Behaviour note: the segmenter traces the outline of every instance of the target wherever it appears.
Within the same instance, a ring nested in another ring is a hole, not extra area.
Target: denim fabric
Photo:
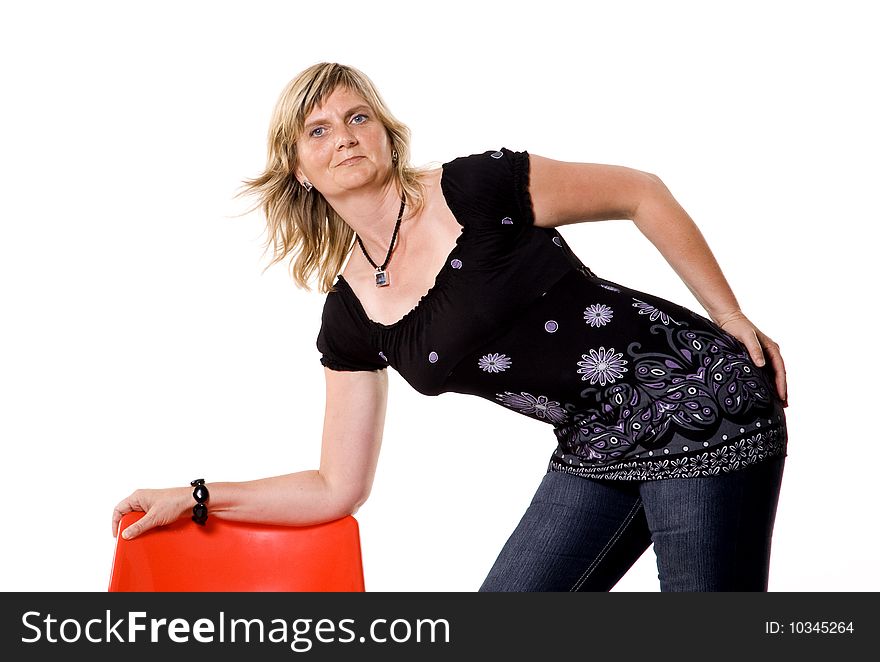
[[[609,591],[653,542],[661,591],[693,592],[716,591],[766,591],[773,529],[786,456],[782,454],[741,470],[710,476],[640,481],[620,481],[584,478],[562,472],[547,472],[524,515],[500,553],[479,591]]]

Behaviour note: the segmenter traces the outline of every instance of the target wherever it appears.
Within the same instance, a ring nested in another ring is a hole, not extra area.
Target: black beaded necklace
[[[398,233],[405,206],[405,191],[401,197],[401,204],[399,213],[389,248],[382,266],[375,264],[368,254],[359,236],[356,233],[356,238],[364,255],[371,265],[376,269],[375,278],[377,287],[382,287],[390,284],[389,276],[386,270]]]

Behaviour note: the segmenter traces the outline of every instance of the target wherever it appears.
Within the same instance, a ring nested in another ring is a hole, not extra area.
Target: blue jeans
[[[711,476],[640,481],[598,480],[552,471],[546,474],[522,519],[500,553],[479,591],[609,591],[653,542],[657,561],[661,591],[766,591],[773,529],[785,460],[784,454],[737,471]]]

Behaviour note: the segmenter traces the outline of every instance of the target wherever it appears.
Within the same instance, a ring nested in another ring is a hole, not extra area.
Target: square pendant
[[[375,274],[376,282],[377,287],[387,286],[389,283],[388,273],[384,270],[377,270]]]

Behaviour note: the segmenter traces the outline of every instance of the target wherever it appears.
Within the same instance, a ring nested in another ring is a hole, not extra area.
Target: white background
[[[296,288],[281,264],[263,273],[264,220],[233,197],[242,179],[262,171],[270,112],[282,88],[296,73],[318,61],[339,61],[368,73],[395,114],[412,128],[414,163],[438,162],[502,146],[563,160],[618,164],[657,173],[701,228],[747,315],[782,347],[789,375],[789,453],[777,517],[770,588],[775,591],[880,590],[877,565],[875,328],[877,152],[876,37],[864,3],[762,2],[430,2],[325,2],[15,3],[0,19],[2,216],[0,240],[0,414],[3,540],[0,586],[4,590],[106,590],[115,541],[109,530],[112,505],[136,488],[184,485],[192,478],[246,480],[318,467],[325,383],[315,344],[324,296]],[[527,506],[556,444],[550,426],[462,394],[422,397],[391,370],[390,402],[382,454],[372,496],[359,512],[367,588],[373,591],[475,591]],[[561,233],[596,274],[704,312],[663,258],[629,220],[566,226]],[[659,591],[654,554],[650,549],[614,590]],[[491,467],[481,461],[497,447],[508,452]]]

